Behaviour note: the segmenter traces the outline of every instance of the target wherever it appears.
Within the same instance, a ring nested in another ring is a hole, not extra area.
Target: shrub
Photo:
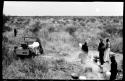
[[[120,26],[114,25],[111,25],[104,27],[104,32],[105,32],[111,35],[112,36],[118,36],[122,37],[122,30],[123,30]]]
[[[109,35],[108,33],[103,31],[104,32],[99,33],[99,34],[101,38],[105,38],[110,37],[110,33]]]
[[[13,51],[13,48],[8,46],[8,42],[7,44],[2,45],[2,63],[3,67],[7,67],[8,66],[12,63],[15,58],[15,55]]]
[[[96,19],[94,18],[90,18],[90,21],[93,23],[97,22],[96,21]]]
[[[5,36],[3,36],[2,41],[3,42],[8,42],[8,38]]]
[[[50,33],[55,31],[55,28],[54,27],[50,27],[48,30]]]
[[[12,28],[11,28],[7,26],[3,26],[2,32],[11,31],[12,31]]]
[[[41,29],[40,22],[36,22],[32,27],[30,30],[31,32],[35,33],[39,31]]]
[[[73,35],[74,33],[77,29],[77,28],[70,27],[66,29],[67,33],[68,31],[70,35]]]
[[[123,53],[123,40],[120,38],[121,39],[117,38],[111,43],[111,51],[121,53]]]
[[[3,14],[3,24],[5,24],[8,20],[9,22],[10,16],[5,16],[7,15]]]

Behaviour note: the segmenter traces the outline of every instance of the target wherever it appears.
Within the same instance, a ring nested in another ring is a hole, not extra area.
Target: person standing
[[[79,58],[81,59],[81,63],[84,64],[85,64],[87,59],[88,59],[88,46],[86,41],[83,45],[81,43],[80,47],[82,51],[83,52],[79,54]]]
[[[106,46],[104,54],[104,60],[105,62],[109,62],[110,58],[109,59],[110,49],[110,45],[111,47],[109,39],[106,39]]]
[[[110,80],[115,80],[117,75],[118,70],[117,69],[117,63],[115,59],[115,56],[112,56],[111,59],[111,68],[110,72],[111,72]]]
[[[88,53],[88,46],[86,41],[83,46],[82,44],[82,49],[81,47],[82,51],[84,51],[86,53]]]
[[[39,38],[36,38],[36,40],[39,44],[39,47],[38,48],[40,53],[43,54],[44,50],[43,52],[43,46],[42,48],[41,42]]]
[[[103,65],[104,61],[103,56],[104,58],[104,54],[105,46],[102,39],[100,39],[100,42],[98,48],[99,53],[99,57],[101,65]]]
[[[17,34],[17,30],[15,29],[14,29],[14,34],[15,38]]]

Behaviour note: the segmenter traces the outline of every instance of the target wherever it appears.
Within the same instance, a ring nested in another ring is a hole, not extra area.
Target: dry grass
[[[98,39],[101,38],[105,39],[105,38],[109,37],[110,38],[112,42],[111,43],[112,45],[111,50],[114,52],[122,53],[123,44],[122,35],[123,17],[20,17],[14,16],[16,17],[10,17],[11,19],[10,20],[5,18],[3,28],[4,28],[2,44],[2,55],[3,59],[2,63],[3,69],[3,78],[8,79],[71,79],[70,74],[74,72],[76,73],[83,74],[85,73],[85,69],[84,69],[80,66],[76,64],[66,62],[64,59],[59,59],[61,58],[55,59],[51,59],[40,56],[39,57],[31,58],[23,60],[16,60],[16,58],[13,53],[13,47],[18,44],[19,44],[23,41],[22,38],[24,35],[31,36],[36,36],[40,38],[42,45],[42,46],[45,51],[45,55],[49,54],[48,53],[61,55],[66,57],[74,55],[79,48],[78,47],[78,43],[80,42],[84,43],[85,40],[87,40],[89,48],[93,50],[97,50],[98,43]],[[18,30],[18,34],[16,38],[14,37],[13,32],[13,28],[15,28]],[[94,77],[91,73],[89,74],[90,73],[86,74],[86,75]],[[89,65],[94,67],[94,65],[88,63]],[[118,62],[121,63],[122,61]],[[119,67],[121,67],[120,64]],[[97,75],[99,74],[94,74]]]

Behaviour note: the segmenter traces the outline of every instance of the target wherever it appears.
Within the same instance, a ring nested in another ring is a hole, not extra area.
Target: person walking
[[[112,56],[111,59],[111,68],[110,72],[111,72],[110,80],[115,80],[117,75],[118,70],[117,69],[117,63],[115,59],[115,56]]]
[[[110,43],[109,39],[106,39],[106,45],[104,55],[104,62],[109,62],[110,58],[109,59],[110,49]]]
[[[102,39],[100,39],[100,42],[98,48],[99,53],[99,57],[101,65],[103,65],[104,61],[103,56],[104,58],[104,54],[105,46]]]

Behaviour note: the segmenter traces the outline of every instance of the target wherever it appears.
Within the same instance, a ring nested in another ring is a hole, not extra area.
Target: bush
[[[15,56],[13,50],[13,49],[7,47],[3,47],[2,50],[2,55],[3,59],[2,57],[2,63],[3,67],[7,67],[15,60]]]
[[[2,41],[3,42],[8,42],[8,38],[5,36],[3,36]]]
[[[118,36],[122,37],[122,31],[123,29],[119,27],[121,26],[113,25],[111,27],[111,25],[104,27],[104,32],[105,32],[111,35],[112,36]]]
[[[3,14],[3,24],[5,24],[8,20],[9,22],[10,16],[7,16]]]
[[[2,32],[12,31],[12,28],[11,28],[7,26],[3,26]]]
[[[50,33],[55,31],[55,28],[54,27],[50,27],[48,30]]]
[[[32,27],[30,30],[31,32],[35,33],[39,31],[41,29],[40,22],[36,22]]]
[[[123,53],[123,40],[121,38],[119,41],[119,38],[115,39],[111,44],[111,51],[121,53]]]
[[[73,35],[74,33],[77,29],[77,28],[70,27],[66,29],[67,33],[68,31],[70,35]]]
[[[98,34],[100,35],[100,37],[104,39],[108,37],[111,37],[109,36],[111,35],[106,32],[102,32]]]

